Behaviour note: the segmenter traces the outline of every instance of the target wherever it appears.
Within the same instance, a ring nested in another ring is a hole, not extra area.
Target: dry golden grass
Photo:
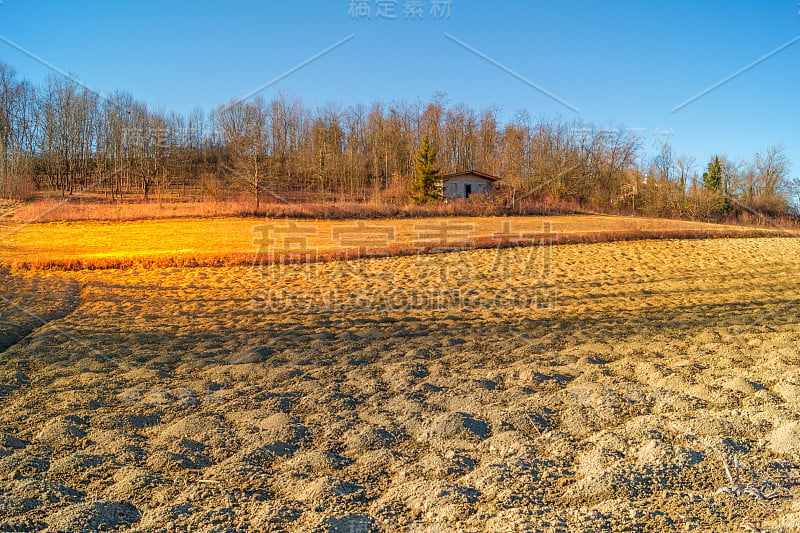
[[[240,200],[214,201],[182,201],[175,199],[145,202],[141,201],[112,202],[93,196],[82,195],[68,198],[45,198],[30,202],[12,202],[10,206],[3,206],[0,200],[0,211],[13,212],[13,217],[20,222],[44,222],[98,220],[118,221],[217,216],[244,217],[318,219],[342,220],[349,219],[451,216],[491,216],[501,214],[502,208],[493,202],[484,201],[440,203],[427,205],[405,205],[382,201],[361,202],[351,201],[328,202],[308,200],[290,203],[264,202],[257,210],[252,202]],[[516,207],[515,215],[554,215],[580,213],[579,207],[566,202],[560,203],[530,201]]]
[[[0,263],[16,268],[38,268],[71,270],[141,266],[228,266],[250,264],[256,261],[259,248],[255,242],[263,235],[257,228],[269,226],[278,231],[294,228],[301,232],[300,240],[291,245],[304,249],[303,260],[312,255],[321,260],[333,259],[346,252],[352,255],[358,249],[336,237],[339,231],[357,239],[366,229],[390,231],[394,236],[371,244],[367,252],[372,255],[404,255],[434,248],[486,248],[540,243],[543,237],[544,223],[550,224],[556,241],[562,243],[596,242],[656,238],[690,238],[767,235],[774,234],[765,230],[696,222],[597,215],[571,215],[551,217],[527,217],[435,218],[365,221],[297,220],[278,220],[247,218],[195,218],[114,222],[93,221],[57,222],[16,225],[10,222],[0,223]],[[269,247],[262,247],[262,256],[296,261],[298,254],[286,254],[280,237]],[[438,233],[439,240],[429,240]]]
[[[244,210],[239,202],[182,202],[174,201],[146,203],[142,202],[101,203],[97,202],[69,202],[56,198],[49,198],[17,205],[14,209],[14,218],[22,222],[33,221],[43,222],[93,220],[130,220],[220,216],[233,216],[244,214]]]

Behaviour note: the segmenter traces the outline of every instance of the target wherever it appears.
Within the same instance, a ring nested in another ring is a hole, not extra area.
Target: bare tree
[[[71,80],[53,75],[49,79],[39,105],[39,114],[41,122],[41,148],[45,162],[46,171],[51,181],[64,195],[71,194],[77,184],[85,184],[90,173],[95,143],[97,112],[97,96],[83,89]]]
[[[262,98],[258,97],[246,102],[236,101],[217,110],[212,118],[226,146],[233,165],[233,173],[248,189],[254,198],[256,210],[260,208],[261,187],[264,177],[264,168],[268,151],[268,110]]]
[[[0,197],[14,196],[18,188],[20,179],[20,168],[14,168],[12,163],[16,162],[18,167],[22,160],[21,156],[30,146],[31,138],[34,132],[31,110],[32,101],[34,94],[32,87],[24,82],[17,81],[14,69],[10,66],[0,62]],[[12,172],[15,176],[12,184]]]

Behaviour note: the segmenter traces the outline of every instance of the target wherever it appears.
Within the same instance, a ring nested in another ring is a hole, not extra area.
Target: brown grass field
[[[378,198],[368,202],[358,202],[350,200],[326,201],[305,197],[299,202],[265,202],[257,209],[250,199],[187,201],[175,196],[152,201],[133,200],[112,202],[100,195],[89,192],[83,192],[72,196],[64,197],[58,196],[41,198],[26,202],[0,201],[0,212],[13,213],[14,218],[21,222],[37,221],[41,222],[99,220],[116,221],[200,217],[243,217],[317,219],[329,220],[452,216],[469,216],[473,217],[499,215],[503,208],[493,201],[480,200],[419,205],[410,204],[404,205]],[[572,214],[581,212],[580,206],[571,201],[537,200],[528,199],[523,203],[516,205],[514,215],[547,215]]]
[[[247,265],[270,258],[290,261],[305,260],[312,256],[321,260],[331,260],[346,254],[357,254],[377,256],[411,254],[430,249],[467,248],[492,248],[546,242],[572,243],[646,239],[769,236],[785,236],[785,232],[739,226],[672,220],[596,215],[568,215],[551,217],[424,218],[392,220],[288,220],[225,217],[215,218],[186,218],[113,222],[103,221],[67,221],[25,224],[13,218],[0,223],[0,263],[14,268],[72,270],[107,268],[186,266],[226,266]],[[266,237],[276,242],[260,246],[256,243],[263,239],[264,227],[272,228]],[[296,234],[285,233],[294,227]]]
[[[254,226],[288,229],[291,221],[223,218],[104,222],[62,222],[0,227],[0,451],[0,531],[239,532],[552,532],[800,531],[800,277],[800,242],[795,238],[748,238],[756,229],[602,216],[549,217],[555,235],[543,233],[542,218],[435,219],[363,222],[378,233],[394,227],[393,247],[409,255],[301,264],[257,261]],[[330,259],[354,247],[335,237],[338,228],[362,228],[357,221],[293,221],[316,229],[304,244]],[[418,255],[411,251],[435,248],[428,232],[449,223],[442,253]],[[464,235],[487,248],[445,253],[448,246],[463,245]],[[727,236],[740,238],[641,240],[649,236]],[[498,248],[532,241],[539,246]]]

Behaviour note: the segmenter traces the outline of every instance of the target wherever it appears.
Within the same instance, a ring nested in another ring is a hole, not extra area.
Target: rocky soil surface
[[[467,252],[295,267],[89,271],[42,275],[2,273],[0,310],[0,531],[241,532],[500,531],[800,531],[800,324],[798,314],[800,243],[795,239],[738,240],[650,241]]]

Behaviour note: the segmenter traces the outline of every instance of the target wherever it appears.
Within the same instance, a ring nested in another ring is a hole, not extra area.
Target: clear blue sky
[[[793,177],[800,173],[800,41],[792,45],[677,112],[673,108],[800,35],[799,0],[736,2],[575,2],[450,0],[450,15],[431,16],[434,0],[422,0],[423,20],[404,19],[407,0],[392,2],[397,19],[377,19],[380,1],[369,0],[370,18],[352,19],[349,0],[291,1],[127,1],[1,0],[0,34],[99,90],[125,89],[152,105],[185,113],[198,104],[206,110],[249,92],[353,33],[351,40],[264,91],[267,98],[281,91],[313,106],[331,100],[345,104],[383,100],[428,98],[436,92],[447,92],[450,102],[463,102],[476,108],[496,103],[507,118],[522,107],[537,115],[571,117],[579,115],[446,37],[446,32],[577,108],[584,119],[601,125],[610,121],[639,130],[651,150],[657,132],[670,132],[675,151],[697,156],[699,169],[713,152],[743,159],[774,144],[783,144],[793,163]],[[0,59],[16,67],[19,75],[39,85],[50,71],[5,43],[0,43]]]

